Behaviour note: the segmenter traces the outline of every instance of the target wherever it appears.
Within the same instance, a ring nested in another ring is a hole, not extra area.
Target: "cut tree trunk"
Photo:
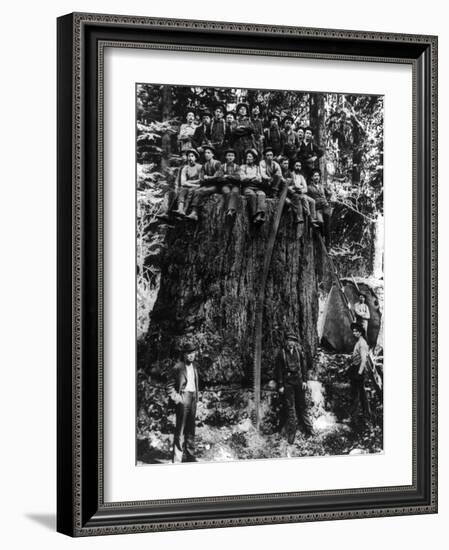
[[[214,195],[203,205],[198,224],[181,220],[167,233],[165,253],[161,265],[161,279],[159,293],[151,315],[149,331],[145,340],[142,368],[162,376],[179,356],[179,348],[190,338],[198,345],[201,379],[205,385],[232,384],[250,385],[253,379],[254,337],[255,306],[263,270],[265,253],[278,200],[268,198],[267,221],[262,227],[256,228],[249,222],[245,199],[241,199],[241,205],[234,224],[226,223],[222,195]],[[274,365],[274,357],[288,332],[294,331],[302,343],[310,366],[317,343],[317,318],[318,314],[317,269],[321,263],[319,247],[307,225],[302,229],[294,224],[290,213],[286,208],[282,216],[267,279],[263,322],[262,353],[262,384],[270,379]]]

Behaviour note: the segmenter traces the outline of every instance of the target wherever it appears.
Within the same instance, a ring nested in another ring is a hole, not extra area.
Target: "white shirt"
[[[194,368],[192,363],[190,364],[186,364],[187,382],[184,391],[189,391],[194,392],[196,391],[195,376]]]
[[[365,303],[359,302],[355,304],[354,308],[357,315],[364,319],[370,319],[370,314],[368,305]]]

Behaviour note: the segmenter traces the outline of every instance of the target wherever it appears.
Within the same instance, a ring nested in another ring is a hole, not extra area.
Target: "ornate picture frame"
[[[58,18],[58,418],[58,482],[57,531],[72,536],[80,536],[265,524],[430,513],[437,513],[437,37],[339,30],[76,13]],[[315,491],[272,493],[154,500],[150,493],[145,501],[104,502],[104,447],[103,310],[104,306],[103,223],[103,125],[104,49],[111,45],[118,48],[152,48],[172,51],[241,54],[366,62],[406,64],[412,66],[413,126],[413,266],[413,343],[412,348],[413,458],[412,485]]]

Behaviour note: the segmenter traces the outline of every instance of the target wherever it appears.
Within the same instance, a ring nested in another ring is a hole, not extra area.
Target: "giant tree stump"
[[[159,293],[151,315],[148,334],[145,340],[145,369],[163,373],[179,356],[179,350],[185,340],[191,338],[198,344],[202,380],[208,385],[250,384],[253,375],[254,321],[257,294],[261,279],[266,247],[277,203],[275,199],[268,199],[267,222],[258,229],[249,222],[245,199],[241,199],[241,205],[234,223],[230,224],[226,222],[222,195],[213,195],[203,206],[198,224],[181,220],[167,233],[165,253],[161,259],[161,276]],[[294,225],[289,210],[284,210],[281,220],[268,276],[265,298],[262,347],[262,382],[268,380],[271,375],[275,354],[289,331],[296,332],[303,345],[309,363],[316,349],[318,304],[317,283],[318,247],[307,224],[302,231]]]

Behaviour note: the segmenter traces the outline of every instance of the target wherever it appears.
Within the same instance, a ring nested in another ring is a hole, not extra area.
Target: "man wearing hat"
[[[210,145],[210,133],[211,113],[207,110],[203,110],[201,117],[201,124],[197,127],[193,136],[193,143],[195,147],[200,154],[203,152],[203,145]]]
[[[233,148],[234,137],[234,133],[237,123],[236,124],[235,113],[232,111],[227,111],[225,120],[226,124],[225,137],[223,145],[224,148]]]
[[[298,152],[298,158],[301,162],[304,173],[307,180],[311,177],[313,170],[319,169],[319,161],[324,153],[315,143],[313,139],[313,132],[312,128],[308,127],[304,129],[304,139]]]
[[[199,206],[204,199],[210,195],[219,192],[219,177],[220,173],[221,163],[214,158],[215,154],[215,150],[213,146],[209,145],[204,145],[203,149],[205,161],[201,171],[200,182],[200,186],[194,190],[191,203],[191,213],[186,218],[194,221],[198,221],[198,210]]]
[[[184,216],[195,189],[199,188],[201,180],[201,166],[198,162],[199,158],[198,152],[194,149],[190,149],[186,151],[187,157],[187,164],[183,166],[180,172],[180,187],[177,200],[178,205],[177,209],[173,212],[175,215]]]
[[[237,163],[242,164],[246,161],[245,156],[245,151],[251,148],[255,148],[256,145],[254,137],[254,129],[248,115],[249,113],[249,105],[243,102],[238,104],[236,108],[237,118],[236,123],[232,131],[232,135],[233,147],[236,152],[237,158]]]
[[[332,208],[329,202],[332,196],[332,192],[328,185],[324,185],[321,181],[321,173],[317,168],[311,171],[311,179],[307,188],[307,196],[311,197],[315,202],[316,214],[318,223],[322,226],[322,232],[326,246],[329,247],[331,243],[330,228],[330,221],[332,213]]]
[[[195,122],[195,114],[193,110],[188,110],[186,114],[186,123],[180,125],[180,130],[178,136],[179,149],[182,154],[186,154],[187,151],[193,147],[193,137],[197,126]]]
[[[264,159],[260,163],[260,168],[262,181],[270,195],[275,196],[278,194],[280,185],[282,178],[282,173],[279,164],[274,159],[274,151],[272,147],[269,146],[264,149]]]
[[[211,144],[215,149],[216,153],[215,157],[219,160],[222,160],[222,155],[226,132],[226,123],[224,119],[225,111],[224,106],[219,104],[215,107],[214,112],[214,116],[211,123],[210,128],[210,138]]]
[[[368,325],[370,318],[370,312],[368,304],[366,302],[366,298],[364,294],[360,292],[358,302],[354,306],[354,311],[356,315],[356,320],[363,328],[366,335],[368,329]]]
[[[284,156],[279,159],[282,175],[282,179],[283,185],[288,185],[288,191],[285,203],[286,205],[290,206],[293,216],[293,224],[300,224],[304,223],[304,210],[303,205],[293,183],[293,175],[289,168],[289,159]],[[300,236],[302,236],[303,232],[302,230]],[[305,187],[307,189],[306,184]]]
[[[293,129],[294,120],[292,116],[288,115],[283,119],[283,129],[281,133],[282,149],[282,154],[288,158],[290,163],[291,168],[296,157],[300,146],[298,135]]]
[[[269,127],[264,130],[265,140],[265,146],[273,149],[274,156],[276,157],[280,155],[282,151],[282,140],[281,131],[279,127],[280,121],[280,117],[276,114],[271,114],[269,121]]]
[[[169,397],[176,403],[176,423],[174,436],[173,453],[173,463],[184,462],[196,462],[195,453],[195,427],[196,411],[198,396],[198,366],[195,360],[196,354],[196,347],[191,341],[183,347],[183,359],[175,364],[170,374],[167,386]]]
[[[225,161],[221,166],[219,176],[222,186],[222,192],[225,197],[225,201],[226,215],[228,219],[233,219],[236,213],[240,194],[240,166],[235,162],[236,154],[234,149],[229,148],[224,151]]]
[[[301,164],[299,160],[294,161],[294,168],[292,172],[288,171],[291,178],[289,184],[289,191],[287,196],[291,202],[293,208],[297,215],[297,222],[301,224],[304,220],[304,214],[310,217],[313,227],[317,228],[319,225],[317,218],[315,203],[315,200],[307,195],[308,189],[306,181],[301,171]],[[285,160],[284,162],[284,167],[280,166],[283,170],[283,176],[285,180],[284,174]],[[288,165],[288,158],[284,157],[286,159]]]
[[[250,218],[254,224],[258,225],[264,223],[266,215],[266,195],[262,188],[262,180],[260,167],[257,163],[258,157],[257,150],[252,148],[245,151],[245,158],[246,162],[240,168],[240,177],[244,194],[247,200]]]
[[[296,334],[294,333],[289,333],[286,340],[286,344],[276,356],[274,372],[274,378],[278,388],[279,393],[283,396],[284,403],[287,413],[286,430],[289,444],[293,444],[298,426],[298,423],[302,425],[305,434],[309,436],[313,434],[313,430],[312,423],[307,410],[306,404],[305,393],[307,386],[307,368],[305,356]]]
[[[260,156],[263,152],[263,146],[265,137],[264,134],[264,121],[262,117],[260,106],[256,103],[253,107],[251,111],[251,123],[253,127],[254,131],[254,137],[257,151]]]
[[[367,370],[368,355],[369,351],[364,328],[360,323],[352,323],[351,328],[353,335],[356,340],[347,373],[350,380],[351,388],[351,397],[350,414],[353,420],[359,408],[359,402],[361,405],[363,414],[366,420],[370,420],[371,412],[364,384]]]

